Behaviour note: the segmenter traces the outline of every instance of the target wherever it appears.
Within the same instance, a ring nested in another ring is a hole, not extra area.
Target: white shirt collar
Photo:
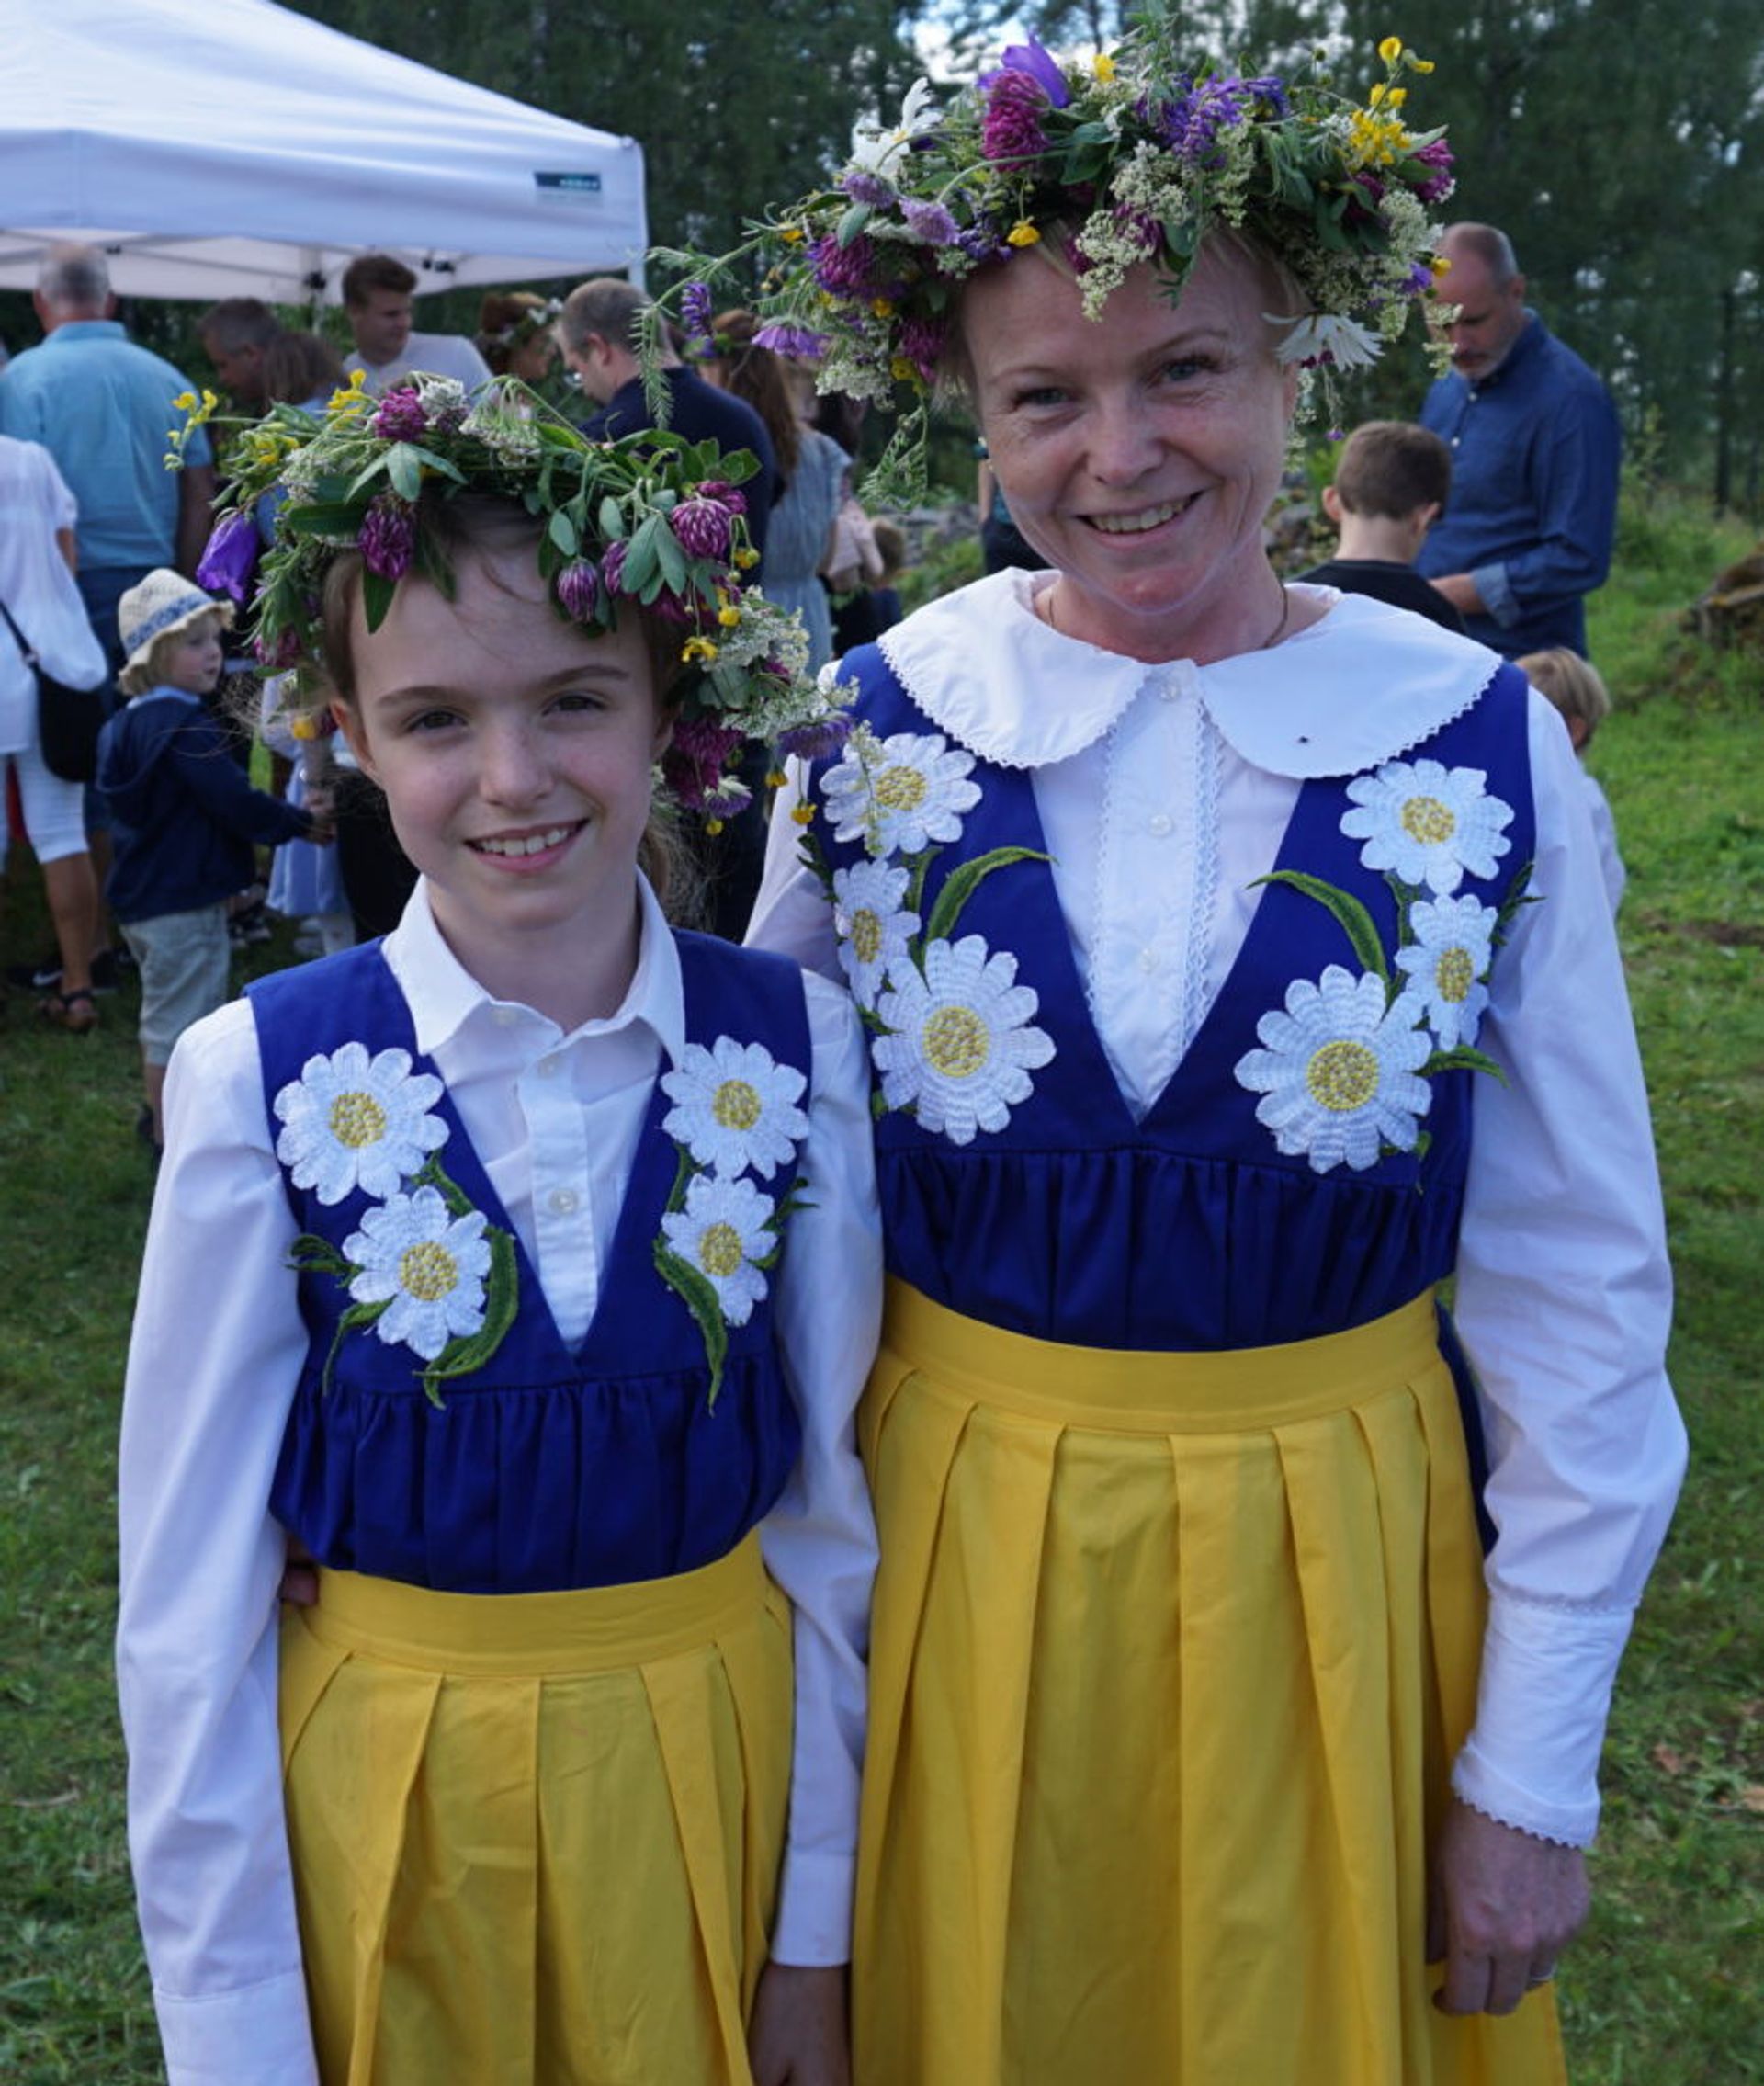
[[[431,1056],[474,1017],[506,1022],[508,1012],[543,1024],[553,1036],[561,1035],[555,1024],[524,1004],[495,1000],[459,962],[435,921],[425,879],[419,878],[399,924],[383,942],[384,955],[411,1008],[418,1049]],[[641,1022],[653,1031],[673,1065],[680,1064],[686,1042],[683,981],[677,947],[653,890],[639,874],[639,935],[638,958],[631,983],[618,1009],[611,1016],[584,1023],[568,1037],[610,1033]]]
[[[1329,604],[1326,615],[1273,647],[1198,667],[1186,660],[1148,665],[1055,631],[1035,613],[1034,598],[1049,576],[1009,569],[927,605],[879,640],[882,652],[916,705],[947,735],[996,765],[1033,769],[1070,758],[1096,743],[1145,689],[1178,681],[1195,689],[1222,736],[1243,759],[1268,772],[1297,779],[1357,773],[1399,756],[1474,705],[1500,664],[1498,655],[1421,618],[1367,597],[1314,586],[1303,590]]]

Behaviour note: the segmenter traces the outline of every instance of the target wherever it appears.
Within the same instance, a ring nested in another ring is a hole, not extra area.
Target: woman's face
[[[1234,245],[1207,244],[1178,304],[1168,301],[1150,266],[1136,268],[1110,298],[1100,323],[1084,317],[1077,281],[1033,254],[978,276],[963,296],[962,323],[983,432],[1013,521],[1060,575],[1052,607],[1057,629],[1103,648],[1144,660],[1224,658],[1263,641],[1282,603],[1261,546],[1261,524],[1280,479],[1297,379],[1274,360],[1275,330],[1263,319],[1278,294],[1264,270]]]
[[[509,361],[510,372],[524,382],[534,385],[541,383],[549,373],[556,355],[555,342],[549,329],[541,329],[511,350]]]

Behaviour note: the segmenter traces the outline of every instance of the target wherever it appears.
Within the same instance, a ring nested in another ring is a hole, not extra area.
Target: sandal
[[[53,992],[39,1003],[38,1011],[41,1017],[54,1026],[74,1034],[86,1034],[97,1025],[98,1015],[93,993],[89,989],[77,989],[70,992]]]

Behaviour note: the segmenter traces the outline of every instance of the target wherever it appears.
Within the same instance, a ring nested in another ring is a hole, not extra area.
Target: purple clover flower
[[[995,163],[1029,163],[1047,150],[1047,140],[1040,120],[1049,100],[1036,81],[1025,72],[1012,70],[995,74],[982,126],[981,148],[984,157]]]
[[[701,500],[714,502],[727,510],[730,516],[741,516],[747,512],[747,499],[742,492],[726,481],[704,481],[696,487],[696,497]]]
[[[428,417],[415,387],[401,386],[388,391],[379,402],[370,420],[370,430],[376,436],[388,441],[418,441],[429,432]]]
[[[585,624],[594,622],[601,603],[602,586],[600,573],[591,559],[578,557],[565,564],[556,575],[556,594],[560,604],[573,620]]]
[[[259,664],[266,674],[278,674],[290,670],[300,660],[303,649],[300,634],[294,628],[287,627],[282,629],[272,641],[266,641],[261,633],[253,640],[253,652]]]
[[[1411,155],[1416,162],[1433,170],[1429,179],[1415,190],[1417,199],[1428,208],[1446,198],[1454,187],[1453,157],[1447,140],[1440,138],[1420,148]]]
[[[601,559],[601,578],[608,597],[622,592],[623,571],[627,554],[627,545],[623,539],[616,539],[606,545]]]
[[[843,746],[852,730],[852,720],[844,712],[833,712],[823,718],[789,728],[779,734],[775,748],[780,756],[792,756],[812,761],[829,757]]]
[[[862,232],[842,248],[835,236],[824,236],[810,246],[808,256],[818,286],[831,295],[864,299],[880,293],[876,273],[878,258],[874,244]]]
[[[676,722],[672,740],[662,758],[663,777],[678,800],[689,810],[705,810],[708,799],[724,786],[724,764],[744,743],[744,733],[737,727],[720,725],[705,717],[682,716]]]
[[[806,357],[818,357],[827,346],[827,336],[794,323],[778,323],[760,327],[754,336],[754,344],[783,355]]]
[[[712,790],[704,793],[700,808],[706,817],[726,822],[735,817],[749,808],[752,801],[752,792],[745,784],[733,777],[723,777]]]
[[[368,569],[379,576],[396,582],[409,571],[414,554],[416,528],[413,506],[394,493],[385,492],[374,500],[365,516],[358,539],[358,549]]]
[[[944,354],[949,337],[949,327],[944,320],[911,316],[902,322],[898,337],[898,353],[914,365],[926,383],[933,380]]]
[[[980,77],[978,85],[989,92],[1001,81],[1012,75],[1031,81],[1039,87],[1046,103],[1057,108],[1068,105],[1072,97],[1064,74],[1057,60],[1033,36],[1027,43],[1005,47],[1001,67]]]
[[[934,245],[949,245],[957,243],[960,233],[956,221],[946,207],[941,203],[919,198],[907,198],[902,205],[902,216],[909,229],[919,237]]]
[[[729,510],[718,501],[693,496],[675,505],[669,517],[673,535],[689,557],[719,561],[727,559],[729,548]]]
[[[1177,157],[1192,164],[1206,164],[1216,150],[1219,132],[1236,127],[1262,110],[1278,119],[1290,113],[1285,86],[1276,76],[1260,76],[1249,79],[1234,77],[1189,85],[1177,101],[1163,104],[1156,123]]]
[[[261,551],[262,539],[252,514],[237,508],[220,516],[209,538],[195,574],[195,584],[208,592],[224,592],[236,603],[244,604]]]
[[[843,192],[854,202],[877,207],[887,206],[893,198],[894,191],[888,183],[874,172],[865,168],[853,168],[842,176],[839,185]]]

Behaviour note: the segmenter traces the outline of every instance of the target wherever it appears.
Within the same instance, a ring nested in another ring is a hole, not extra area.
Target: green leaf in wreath
[[[1022,861],[1050,861],[1047,854],[1019,846],[1005,846],[965,863],[950,874],[941,890],[925,929],[926,942],[950,939],[960,914],[980,882],[996,870]]]
[[[1390,992],[1392,984],[1385,951],[1367,907],[1351,894],[1312,875],[1300,871],[1274,870],[1255,882],[1285,884],[1324,905],[1342,927],[1363,970],[1377,976]]]
[[[383,574],[364,568],[361,578],[361,595],[366,623],[370,633],[378,630],[390,608],[395,593],[396,582]]]
[[[404,500],[413,504],[420,494],[422,481],[422,464],[418,451],[410,443],[399,442],[390,447],[386,458],[387,474],[395,492]]]
[[[668,1245],[664,1237],[657,1237],[653,1250],[654,1264],[662,1279],[682,1298],[699,1327],[711,1373],[707,1404],[713,1411],[718,1395],[728,1350],[728,1329],[716,1290],[707,1277]]]

